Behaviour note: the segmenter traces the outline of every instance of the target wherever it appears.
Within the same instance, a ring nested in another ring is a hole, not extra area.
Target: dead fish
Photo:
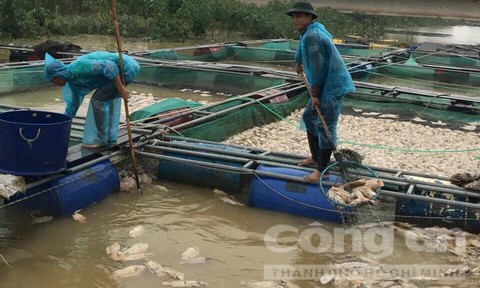
[[[121,248],[120,243],[116,242],[105,248],[105,250],[107,253],[107,255],[113,255],[117,256],[120,251]]]
[[[347,192],[344,188],[340,186],[341,187],[331,187],[335,189],[333,191],[339,195],[339,196],[343,198],[345,202],[348,202],[352,197],[351,193]]]
[[[135,253],[137,254],[125,255],[127,256],[119,255],[117,258],[118,260],[125,261],[145,260],[152,258],[155,255],[152,253]]]
[[[393,114],[383,114],[378,117],[380,118],[390,118],[394,119],[399,117],[399,115]]]
[[[462,127],[461,128],[468,131],[472,131],[476,130],[477,127],[473,125],[466,125]]]
[[[245,286],[249,288],[284,288],[283,286],[273,281],[243,281],[240,284],[241,286]]]
[[[435,122],[433,121],[431,121],[431,124],[435,125],[439,125],[443,126],[447,125],[447,124],[439,120]]]
[[[364,185],[365,186],[369,188],[374,191],[375,191],[379,188],[380,188],[384,186],[384,182],[380,179],[368,179]]]
[[[156,191],[157,190],[163,192],[168,192],[168,190],[165,186],[159,185],[154,185]]]
[[[180,262],[180,264],[202,264],[212,260],[214,259],[210,257],[193,257]]]
[[[225,192],[219,189],[215,188],[213,191],[213,193],[219,195],[228,197],[229,195]]]
[[[371,116],[376,116],[381,114],[382,113],[374,112],[366,112],[362,113],[362,115]]]
[[[245,205],[234,200],[227,197],[221,197],[220,200],[228,204],[236,205],[241,206],[245,206]]]
[[[368,187],[364,186],[360,186],[362,187],[358,187],[353,190],[355,193],[359,192],[365,197],[363,198],[373,199],[377,194],[377,193]]]
[[[322,275],[319,279],[320,283],[323,285],[325,285],[331,282],[335,279],[335,275],[331,274],[326,274]]]
[[[328,195],[329,199],[330,199],[336,203],[341,204],[347,204],[344,199],[345,198],[341,197],[339,193],[335,191],[337,190],[332,188],[337,188],[335,187],[331,187],[328,192]]]
[[[143,265],[133,265],[114,271],[112,274],[113,278],[126,278],[140,275],[142,273],[146,270],[146,267]]]
[[[144,233],[144,227],[141,225],[136,225],[138,226],[134,226],[133,229],[128,232],[128,236],[132,238],[138,237]]]
[[[412,119],[412,121],[421,122],[427,122],[427,120],[425,120],[419,117],[416,117]]]
[[[358,199],[362,200],[366,198],[363,194],[361,190],[359,189],[362,187],[358,187],[353,189],[352,194],[356,199]]]
[[[48,222],[54,219],[53,218],[52,216],[44,216],[42,217],[38,217],[33,219],[31,223],[34,224],[36,224]]]
[[[149,245],[148,243],[136,243],[134,244],[128,248],[125,249],[118,252],[118,254],[121,258],[122,256],[125,257],[131,255],[145,252],[148,249]]]
[[[196,287],[207,286],[209,285],[205,282],[203,282],[196,280],[189,280],[187,281],[182,280],[178,281],[172,281],[168,282],[166,281],[162,282],[162,285],[170,286],[175,287]]]
[[[186,260],[193,258],[199,255],[200,253],[199,247],[198,247],[194,246],[196,247],[191,247],[187,248],[183,253],[182,252],[181,259]]]
[[[72,216],[73,219],[80,223],[85,223],[86,221],[86,217],[79,213],[80,210],[77,210]]]
[[[155,273],[158,277],[168,276],[171,278],[179,280],[184,280],[184,274],[171,268],[163,266],[160,264],[153,261],[146,261],[145,265],[151,272]]]
[[[299,286],[289,281],[283,280],[281,280],[281,285],[285,288],[300,288]]]
[[[349,204],[353,206],[369,203],[375,203],[373,202],[369,199],[364,197],[365,198],[359,198],[352,200]]]
[[[354,111],[355,112],[359,113],[364,111],[362,109],[352,108]]]

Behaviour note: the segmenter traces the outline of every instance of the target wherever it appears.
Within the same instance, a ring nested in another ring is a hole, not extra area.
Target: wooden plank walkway
[[[118,134],[117,143],[112,145],[104,146],[94,149],[88,149],[83,147],[79,144],[69,147],[67,155],[67,167],[73,167],[76,163],[90,160],[96,157],[100,154],[106,151],[114,151],[119,150],[121,145],[127,144],[129,140],[128,137],[128,133],[126,129],[119,129]],[[142,135],[138,134],[132,133],[132,140],[135,141]]]

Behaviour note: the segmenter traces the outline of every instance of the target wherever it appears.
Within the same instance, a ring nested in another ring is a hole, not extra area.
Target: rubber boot
[[[332,154],[332,149],[320,149],[319,151],[318,164],[318,168],[317,166],[318,171],[322,172],[328,165],[330,161],[330,158]]]
[[[312,159],[319,163],[319,153],[320,155],[319,148],[319,144],[317,136],[314,135],[307,131],[307,136],[309,147],[311,154]]]

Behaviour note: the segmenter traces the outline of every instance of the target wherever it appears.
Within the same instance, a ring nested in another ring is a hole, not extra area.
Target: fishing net
[[[330,201],[337,205],[350,207],[354,207],[372,203],[377,199],[383,186],[383,182],[378,177],[375,171],[361,163],[362,158],[357,152],[347,149],[342,149],[336,152],[340,154],[339,160],[331,164],[324,169],[321,174],[319,183],[320,189]]]

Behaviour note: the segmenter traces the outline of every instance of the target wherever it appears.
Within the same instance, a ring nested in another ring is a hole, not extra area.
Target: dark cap
[[[287,15],[292,16],[294,12],[295,13],[305,13],[312,14],[312,19],[316,19],[318,17],[311,3],[310,3],[306,1],[302,1],[294,3],[293,7],[287,11]]]

